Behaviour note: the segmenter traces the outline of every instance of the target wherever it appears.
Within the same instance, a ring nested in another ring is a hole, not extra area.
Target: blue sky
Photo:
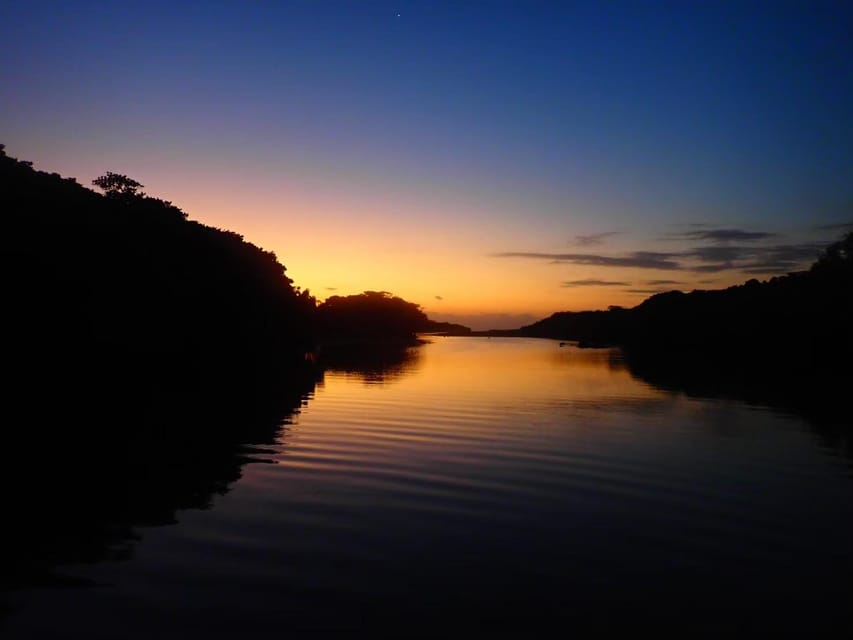
[[[125,172],[204,222],[232,229],[278,254],[296,282],[320,296],[382,288],[416,301],[437,317],[498,324],[561,310],[636,303],[656,287],[685,288],[722,286],[808,264],[811,246],[837,238],[853,216],[853,4],[840,2],[689,3],[383,2],[174,3],[7,2],[0,5],[0,138],[10,154],[86,182],[107,170]],[[658,270],[629,259],[639,253],[677,254],[678,269]],[[696,234],[696,230],[746,232],[739,234]]]

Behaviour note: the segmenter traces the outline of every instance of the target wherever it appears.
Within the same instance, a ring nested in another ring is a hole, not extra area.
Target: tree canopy
[[[146,193],[138,191],[145,186],[133,179],[123,174],[119,174],[108,171],[103,175],[93,180],[92,184],[103,190],[105,194],[110,197],[122,197],[135,196],[144,197]]]
[[[827,247],[812,267],[812,271],[820,273],[830,273],[837,276],[845,275],[850,276],[853,272],[853,231],[849,232],[839,240]]]
[[[332,296],[318,307],[319,320],[323,331],[328,335],[367,338],[398,338],[413,337],[416,332],[422,331],[428,326],[429,320],[419,305],[404,300],[387,292],[381,291],[366,291],[360,294],[348,296]]]

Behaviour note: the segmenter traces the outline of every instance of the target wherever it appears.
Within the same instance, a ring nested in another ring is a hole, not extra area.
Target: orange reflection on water
[[[588,430],[590,424],[608,425],[608,434],[596,437],[613,442],[629,437],[632,423],[620,422],[620,407],[636,416],[643,407],[667,401],[665,395],[633,379],[622,365],[617,352],[609,350],[582,350],[550,340],[525,339],[439,338],[412,351],[383,375],[372,369],[361,375],[351,363],[347,368],[326,371],[324,383],[285,435],[282,462],[298,473],[321,474],[330,482],[373,482],[389,474],[417,474],[428,468],[430,477],[447,473],[457,479],[463,463],[466,478],[476,478],[476,467],[495,466],[494,456],[514,455],[520,459],[547,460],[553,450],[574,450],[578,434]]]
[[[457,338],[433,337],[428,345],[410,350],[407,361],[388,381],[401,386],[400,390],[387,389],[391,394],[439,395],[446,401],[463,399],[467,402],[486,403],[504,403],[513,398],[530,402],[540,398],[587,399],[633,396],[655,396],[660,395],[632,378],[625,368],[617,350],[603,349],[579,349],[571,345],[561,346],[557,341],[520,338]],[[359,391],[345,388],[336,372],[327,374],[327,383],[336,393],[351,394]]]

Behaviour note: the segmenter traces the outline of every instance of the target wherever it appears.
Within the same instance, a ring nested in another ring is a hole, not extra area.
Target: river
[[[850,632],[853,607],[853,482],[850,458],[803,415],[781,408],[730,398],[712,398],[658,386],[632,375],[617,350],[580,349],[548,340],[436,337],[391,362],[362,367],[352,363],[327,370],[270,444],[249,454],[240,478],[209,496],[207,508],[178,509],[174,524],[134,527],[134,538],[110,543],[119,550],[97,561],[62,564],[59,569],[72,586],[19,588],[10,592],[1,630],[5,637],[141,638],[332,635],[384,631],[400,635],[445,636],[488,629],[538,631],[555,624],[561,629],[667,628],[690,634],[791,632],[844,636]]]

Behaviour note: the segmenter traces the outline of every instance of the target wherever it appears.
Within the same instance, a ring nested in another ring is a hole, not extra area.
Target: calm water
[[[785,412],[730,400],[697,399],[658,389],[631,376],[614,351],[577,349],[546,340],[438,338],[392,366],[331,370],[262,458],[268,463],[245,465],[242,478],[212,500],[212,509],[180,511],[174,526],[142,527],[125,560],[62,567],[65,574],[87,580],[87,588],[21,590],[11,595],[12,612],[0,628],[5,637],[233,637],[257,631],[284,637],[301,632],[372,630],[449,635],[467,628],[539,628],[558,622],[561,629],[659,626],[731,632],[818,631],[825,636],[848,637],[853,604],[853,482],[850,462],[804,419]]]

